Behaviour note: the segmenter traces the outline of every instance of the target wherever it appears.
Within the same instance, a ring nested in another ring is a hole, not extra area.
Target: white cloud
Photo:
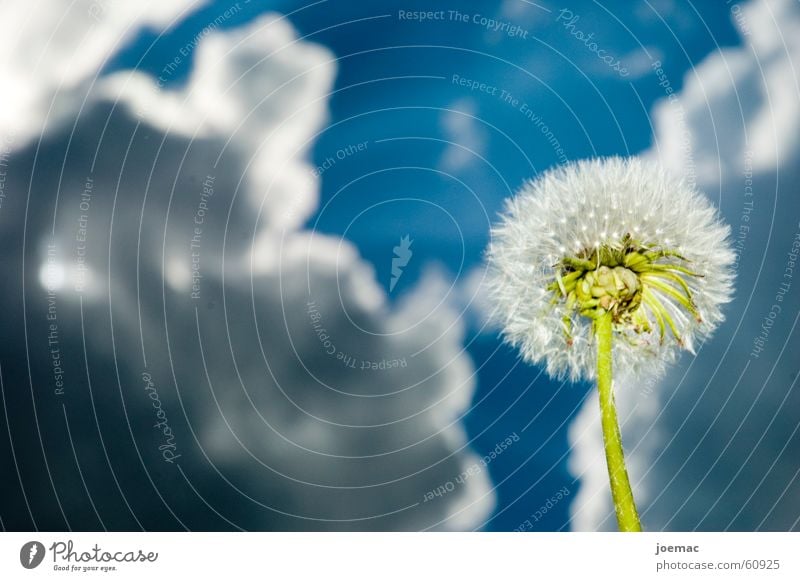
[[[740,30],[746,25],[748,34],[740,33],[744,47],[725,49],[712,53],[687,74],[683,89],[675,101],[663,100],[654,108],[653,115],[657,138],[652,154],[675,171],[683,172],[688,162],[696,164],[698,182],[712,184],[719,181],[720,177],[739,171],[746,150],[752,150],[754,171],[767,171],[785,163],[783,156],[792,154],[798,146],[798,133],[795,129],[800,121],[800,110],[797,106],[798,95],[796,56],[800,48],[800,41],[794,33],[800,26],[800,16],[794,4],[783,0],[767,6],[761,1],[748,4],[741,10]],[[685,132],[675,131],[675,127],[688,127],[690,143],[685,143]],[[687,160],[689,152],[693,160]]]
[[[487,131],[478,118],[478,107],[473,99],[463,98],[452,103],[444,113],[441,122],[443,131],[448,142],[439,164],[441,170],[448,173],[463,170],[472,164],[483,164],[479,156],[483,156],[487,139]]]
[[[248,179],[244,186],[256,209],[262,206],[266,229],[297,228],[316,210],[318,183],[307,160],[307,154],[326,117],[326,96],[335,75],[335,58],[321,46],[298,40],[285,18],[268,14],[246,29],[221,32],[213,31],[199,39],[194,66],[187,88],[177,91],[161,90],[159,80],[137,72],[122,72],[105,82],[103,89],[108,98],[122,97],[125,103],[144,120],[163,131],[193,137],[229,135],[229,147],[238,148],[249,164]],[[230,68],[231,59],[236,59],[237,68]]]
[[[796,487],[797,427],[796,365],[789,354],[797,351],[797,340],[791,331],[799,307],[794,296],[781,303],[783,316],[775,323],[766,351],[756,358],[750,353],[785,277],[788,253],[798,230],[795,188],[800,151],[797,128],[800,117],[797,65],[800,60],[800,9],[796,3],[785,0],[777,2],[754,1],[743,7],[737,22],[743,46],[713,53],[687,74],[677,100],[665,100],[654,107],[655,142],[648,154],[699,185],[719,205],[741,255],[736,300],[727,310],[729,322],[691,359],[687,356],[664,380],[652,385],[617,385],[617,396],[631,476],[646,529],[777,530],[797,529],[800,503],[789,491]],[[581,489],[571,508],[573,528],[580,531],[615,528],[602,449],[596,398],[590,396],[570,432],[572,473],[581,478]]]

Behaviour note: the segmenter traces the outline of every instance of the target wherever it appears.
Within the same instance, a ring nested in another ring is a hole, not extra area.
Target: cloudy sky
[[[738,255],[736,296],[718,333],[659,381],[617,386],[625,443],[645,528],[652,530],[784,530],[800,528],[797,368],[797,288],[793,281],[800,217],[793,185],[798,178],[800,6],[788,0],[695,4],[667,0],[617,3],[505,0],[467,9],[440,2],[143,1],[37,1],[0,5],[0,26],[9,46],[0,59],[0,218],[2,314],[0,448],[0,526],[10,530],[600,530],[614,527],[593,386],[556,382],[521,361],[486,320],[482,258],[497,211],[524,181],[559,163],[595,156],[640,155],[657,159],[706,193],[731,226]]]

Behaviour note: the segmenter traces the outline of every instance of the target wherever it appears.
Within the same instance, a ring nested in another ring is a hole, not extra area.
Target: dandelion
[[[524,359],[535,364],[544,364],[551,377],[596,380],[600,399],[603,436],[611,489],[620,530],[637,531],[641,529],[627,473],[613,396],[612,365],[630,379],[660,376],[681,348],[694,352],[694,345],[708,337],[723,319],[721,305],[731,300],[734,256],[729,244],[729,228],[719,221],[715,208],[694,188],[670,176],[659,166],[634,158],[609,158],[577,162],[548,172],[528,184],[509,202],[499,224],[493,230],[488,255],[490,274],[487,286],[506,340],[520,350]]]

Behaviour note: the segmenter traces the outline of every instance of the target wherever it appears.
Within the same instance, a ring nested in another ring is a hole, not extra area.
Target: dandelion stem
[[[597,379],[601,411],[601,419],[605,451],[612,495],[620,532],[635,532],[642,531],[625,463],[620,431],[617,416],[613,392],[612,351],[613,321],[610,313],[603,313],[594,320],[594,330],[597,343]]]

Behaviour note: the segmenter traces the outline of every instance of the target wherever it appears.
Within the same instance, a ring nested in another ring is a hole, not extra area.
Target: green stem
[[[627,472],[613,394],[612,369],[612,343],[613,329],[611,313],[603,313],[594,320],[594,329],[598,347],[597,372],[597,379],[601,411],[601,419],[605,451],[612,495],[620,532],[641,532],[641,527]]]

